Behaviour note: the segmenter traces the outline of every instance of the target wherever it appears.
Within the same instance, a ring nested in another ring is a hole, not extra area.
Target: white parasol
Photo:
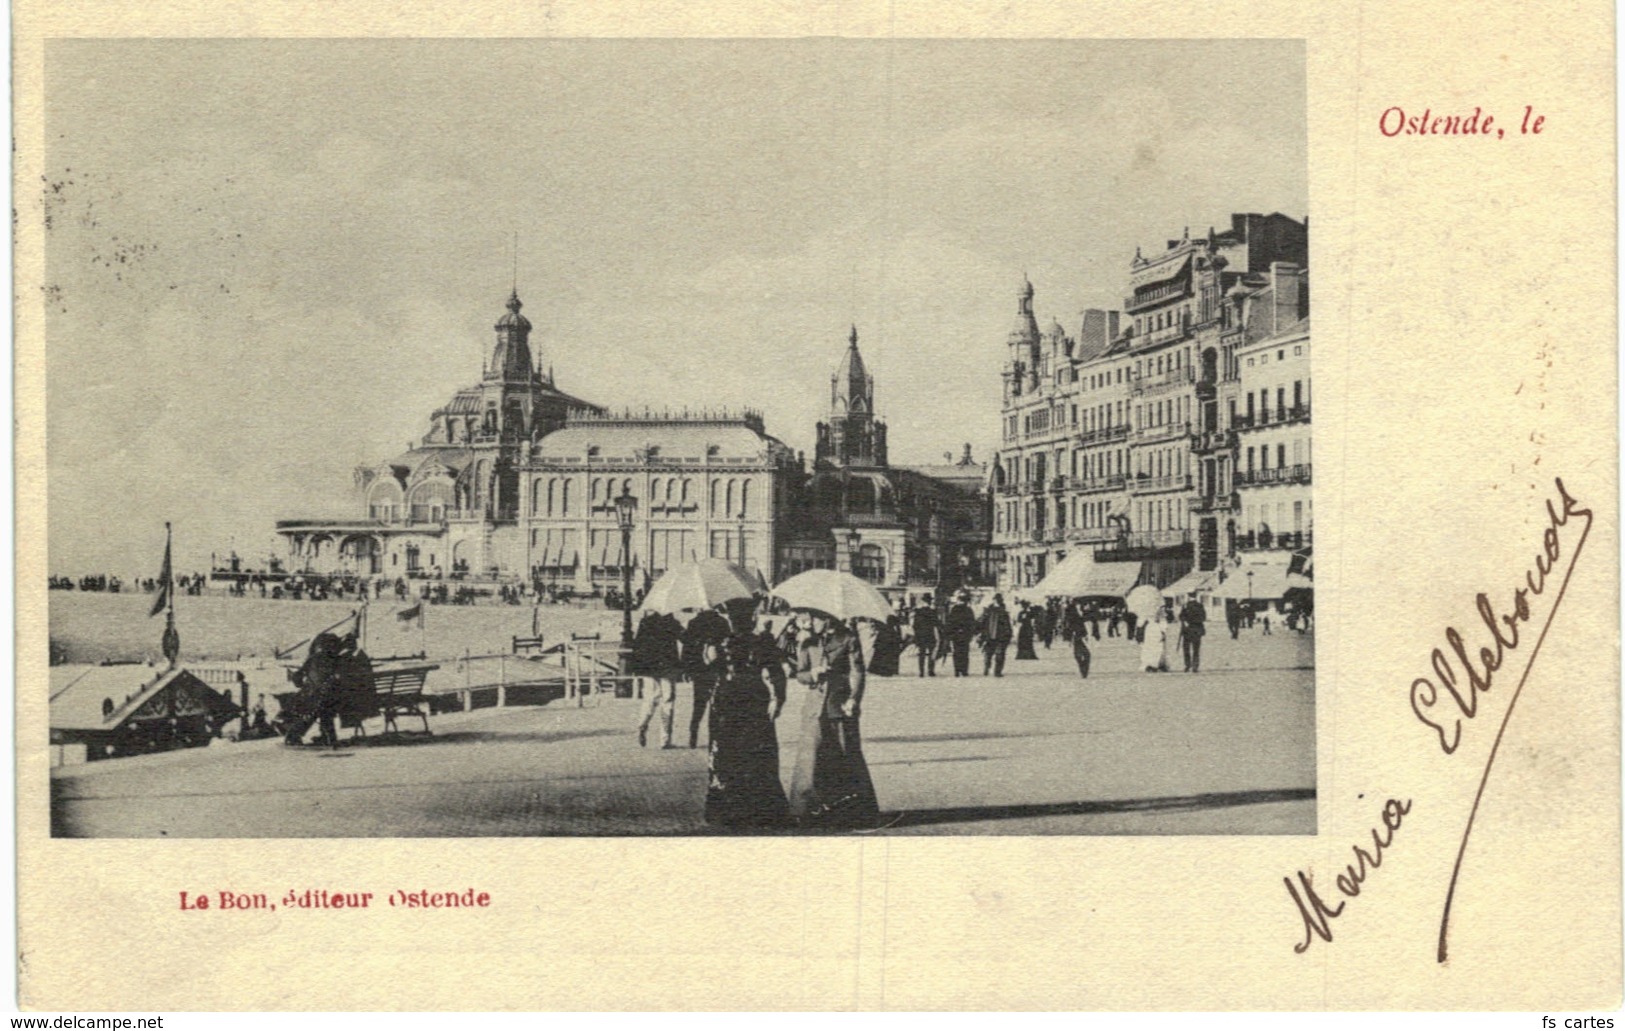
[[[1148,619],[1163,607],[1163,599],[1160,591],[1152,585],[1142,584],[1128,592],[1125,600],[1127,608],[1141,618]]]
[[[667,613],[674,613],[686,609],[699,610],[708,609],[729,600],[752,597],[758,589],[759,577],[721,559],[706,559],[676,566],[664,573],[650,588],[642,603],[641,608]]]
[[[774,589],[773,594],[795,609],[811,609],[824,612],[843,620],[863,618],[885,622],[892,614],[892,609],[883,595],[870,584],[850,574],[826,569],[813,569],[793,576]]]

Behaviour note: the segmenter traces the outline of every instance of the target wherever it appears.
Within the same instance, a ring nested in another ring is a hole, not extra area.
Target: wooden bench
[[[423,732],[429,735],[428,714],[428,701],[424,689],[428,673],[440,667],[436,665],[417,665],[392,669],[373,669],[373,685],[379,710],[384,722],[384,733],[399,732],[397,721],[399,716],[417,717],[423,721]]]

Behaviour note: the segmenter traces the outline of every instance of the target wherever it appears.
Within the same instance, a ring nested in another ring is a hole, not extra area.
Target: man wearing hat
[[[931,595],[927,592],[914,607],[911,617],[911,626],[917,653],[919,677],[936,676],[935,669],[938,640],[941,630],[940,620]]]
[[[955,602],[948,612],[945,629],[948,642],[952,648],[954,677],[964,677],[969,675],[969,656],[971,643],[978,633],[978,621],[969,603],[969,592],[961,590],[955,595]]]
[[[995,594],[992,601],[984,611],[981,620],[981,632],[984,654],[984,677],[990,673],[995,677],[1003,677],[1006,654],[1013,635],[1012,623],[1001,594]]]

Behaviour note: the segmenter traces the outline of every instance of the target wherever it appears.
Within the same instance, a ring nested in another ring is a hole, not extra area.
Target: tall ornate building
[[[1215,571],[1238,550],[1236,524],[1243,516],[1237,484],[1238,401],[1247,396],[1238,352],[1262,330],[1260,293],[1270,291],[1270,323],[1284,328],[1307,314],[1307,224],[1282,215],[1236,214],[1228,230],[1194,238],[1187,233],[1150,258],[1137,251],[1128,271],[1128,290],[1121,312],[1086,311],[1075,341],[1057,322],[1041,333],[1032,309],[1032,287],[1022,284],[1015,326],[1007,339],[1001,450],[994,470],[995,510],[994,538],[1006,555],[1003,584],[1034,585],[1070,551],[1088,547],[1098,561],[1140,562],[1142,579],[1163,587],[1194,571]],[[1274,288],[1283,273],[1303,289]]]
[[[601,413],[603,408],[558,390],[552,375],[540,373],[530,347],[531,328],[515,290],[494,327],[497,337],[479,383],[458,390],[445,405],[433,411],[421,442],[392,459],[355,470],[363,517],[353,520],[282,520],[276,528],[289,547],[290,569],[344,569],[367,575],[438,577],[456,572],[486,575],[493,570],[523,569],[525,539],[519,526],[522,470],[535,443],[573,418]]]
[[[989,519],[985,487],[986,469],[972,459],[968,444],[958,459],[931,466],[894,466],[889,462],[886,425],[877,415],[874,380],[864,364],[855,326],[831,383],[829,415],[817,425],[815,461],[800,504],[789,514],[780,573],[787,576],[812,567],[844,570],[886,588],[938,588],[985,581],[990,576]]]

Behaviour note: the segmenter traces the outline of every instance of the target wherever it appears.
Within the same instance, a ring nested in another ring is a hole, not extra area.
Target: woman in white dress
[[[1144,627],[1140,653],[1140,662],[1146,672],[1159,672],[1165,669],[1165,647],[1168,629],[1168,625],[1164,620],[1160,609]]]

